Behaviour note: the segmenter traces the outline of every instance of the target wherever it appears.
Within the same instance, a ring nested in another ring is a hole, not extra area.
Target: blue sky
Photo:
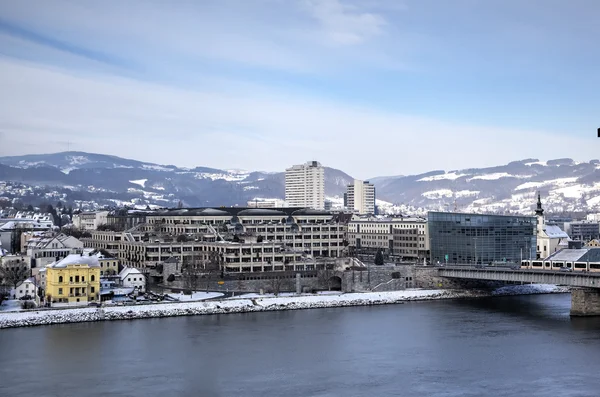
[[[562,157],[587,160],[599,157],[596,130],[600,125],[600,29],[600,3],[592,0],[555,1],[471,0],[438,1],[320,0],[88,1],[26,1],[0,1],[0,129],[0,155],[53,152],[68,149],[104,153],[160,163],[279,171],[290,165],[315,159],[359,178],[496,165],[531,157],[543,160]]]

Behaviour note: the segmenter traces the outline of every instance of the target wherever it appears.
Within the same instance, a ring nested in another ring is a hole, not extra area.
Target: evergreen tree
[[[375,257],[375,265],[380,266],[384,265],[384,261],[383,254],[381,250],[378,250]]]

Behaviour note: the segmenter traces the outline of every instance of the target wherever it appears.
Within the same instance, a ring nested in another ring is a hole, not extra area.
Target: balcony
[[[86,282],[79,281],[79,282],[74,281],[67,283],[71,286],[81,286],[85,287],[89,284]]]

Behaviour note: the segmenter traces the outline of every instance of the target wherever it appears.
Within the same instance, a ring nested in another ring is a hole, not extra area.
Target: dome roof
[[[253,209],[247,209],[243,210],[238,213],[238,216],[285,216],[287,215],[283,212],[278,210],[255,208],[257,209],[251,208]]]

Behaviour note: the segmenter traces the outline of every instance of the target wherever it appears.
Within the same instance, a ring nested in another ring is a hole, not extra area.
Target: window
[[[82,276],[82,282],[85,282],[85,276]]]
[[[91,281],[94,282],[95,280],[95,275],[91,275]]]
[[[79,276],[75,276],[75,282],[77,282],[78,284],[79,280]]]
[[[61,288],[58,289],[58,294],[61,295],[63,294],[63,289]]]
[[[63,281],[63,276],[59,276],[58,281],[60,283],[64,282]]]
[[[91,289],[91,293],[94,293],[95,291],[95,287],[92,286]]]

